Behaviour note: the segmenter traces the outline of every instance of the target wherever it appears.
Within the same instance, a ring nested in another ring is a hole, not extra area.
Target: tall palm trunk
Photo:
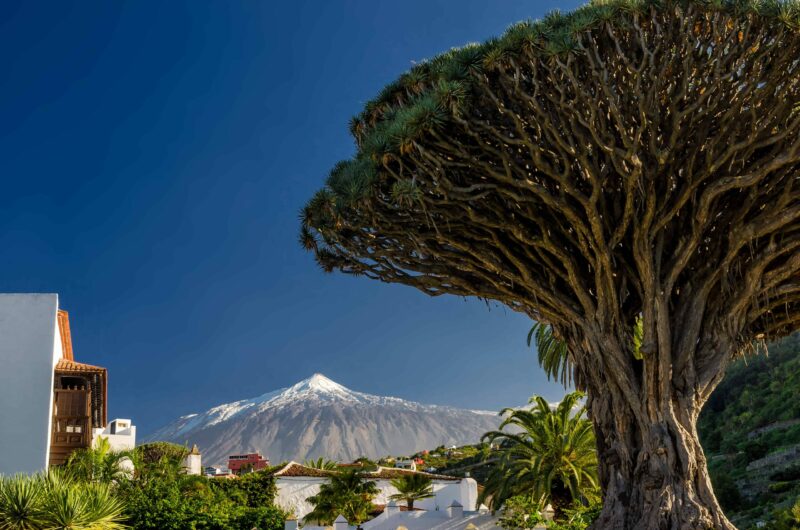
[[[570,507],[574,500],[568,488],[560,481],[556,481],[553,485],[550,494],[550,504],[553,510],[553,517],[557,522],[565,518],[565,509]]]

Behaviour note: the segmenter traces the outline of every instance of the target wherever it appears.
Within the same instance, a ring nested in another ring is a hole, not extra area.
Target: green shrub
[[[733,478],[726,472],[722,471],[712,478],[712,483],[716,497],[722,508],[726,510],[740,509],[743,504],[743,499]]]
[[[257,471],[257,472],[246,474],[235,480],[212,480],[211,484],[213,488],[222,492],[227,496],[238,501],[248,507],[254,508],[258,508],[272,505],[277,491],[274,478],[268,473],[264,471]]]
[[[123,501],[116,496],[108,484],[79,482],[66,475],[52,472],[47,475],[0,477],[0,529],[5,530],[51,530],[58,529],[81,530],[114,530],[124,528]]]
[[[283,530],[286,516],[280,509],[274,506],[262,506],[255,508],[244,508],[241,512],[235,519],[235,528],[242,530],[249,530],[253,529],[260,530]]]
[[[519,495],[509,498],[504,504],[502,514],[500,518],[499,523],[502,528],[510,530],[523,529],[530,529],[545,522],[539,512],[539,503],[534,501],[528,496]]]
[[[789,491],[793,488],[794,485],[793,482],[787,481],[780,481],[769,484],[768,489],[771,493],[781,493]]]
[[[795,465],[776,472],[769,476],[770,480],[777,481],[789,481],[800,480],[800,465]]]

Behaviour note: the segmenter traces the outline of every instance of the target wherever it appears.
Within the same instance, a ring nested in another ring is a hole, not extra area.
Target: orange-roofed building
[[[107,438],[113,450],[131,448],[135,445],[135,429],[130,420],[118,419],[108,423],[108,374],[105,368],[77,361],[74,354],[68,313],[58,308],[58,296],[54,294],[0,294],[0,359],[5,369],[0,372],[0,447],[0,474],[40,471],[50,466],[63,464],[76,449],[90,447],[98,437]]]

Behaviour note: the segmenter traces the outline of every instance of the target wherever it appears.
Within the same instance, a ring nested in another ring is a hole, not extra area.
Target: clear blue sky
[[[524,339],[531,323],[503,308],[451,297],[430,298],[409,288],[322,272],[297,243],[299,209],[323,181],[332,164],[354,152],[346,124],[376,92],[415,62],[452,47],[497,35],[516,20],[540,17],[552,8],[572,9],[577,1],[267,1],[22,1],[0,2],[0,240],[0,292],[57,292],[71,316],[76,357],[110,369],[110,415],[133,418],[144,433],[175,417],[228,401],[258,395],[320,372],[353,389],[440,404],[487,409],[520,404],[535,392],[557,400],[564,390],[545,379]]]

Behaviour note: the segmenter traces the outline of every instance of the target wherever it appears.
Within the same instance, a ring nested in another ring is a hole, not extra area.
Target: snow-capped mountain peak
[[[320,373],[315,373],[310,377],[297,383],[284,391],[284,394],[298,396],[310,393],[326,395],[334,395],[344,397],[354,394],[351,390],[337,383]]]
[[[228,454],[257,451],[277,462],[286,459],[302,460],[311,456],[348,460],[363,456],[371,457],[406,454],[443,444],[460,444],[477,442],[482,434],[497,427],[499,420],[496,414],[434,405],[426,405],[394,397],[378,396],[351,390],[318,372],[289,387],[269,392],[257,397],[219,405],[204,412],[185,415],[147,437],[146,441],[171,441],[183,444],[198,444],[206,462],[223,463]]]

